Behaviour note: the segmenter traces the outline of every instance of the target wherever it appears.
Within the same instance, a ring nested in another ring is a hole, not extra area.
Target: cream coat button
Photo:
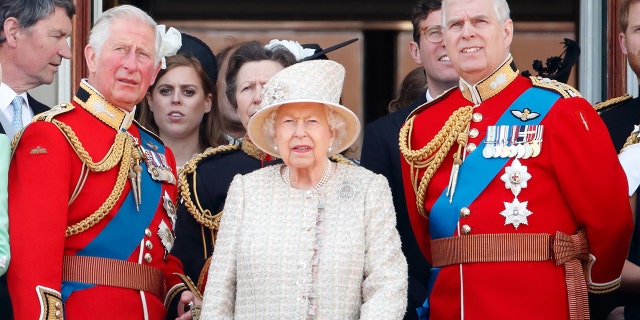
[[[472,117],[473,121],[477,123],[478,122],[482,121],[483,117],[484,116],[480,113],[476,112],[477,113],[473,113]]]
[[[468,225],[463,225],[461,229],[462,229],[462,233],[466,235],[470,233],[471,231],[471,227]]]
[[[152,257],[150,253],[146,253],[144,256],[144,260],[148,263],[151,263],[152,261]]]
[[[464,207],[462,208],[461,208],[460,212],[460,216],[463,218],[465,218],[469,216],[470,214],[471,213],[469,208],[465,207]]]
[[[469,143],[467,146],[467,150],[468,152],[472,152],[477,148],[476,144],[472,143]]]
[[[150,240],[146,240],[145,243],[145,247],[149,250],[151,250],[153,247],[153,245],[151,241]]]
[[[152,234],[151,230],[147,228],[146,230],[145,228],[145,236],[147,237],[151,237],[152,235]]]
[[[472,128],[469,132],[469,137],[474,138],[478,137],[479,133],[479,130],[476,128]]]

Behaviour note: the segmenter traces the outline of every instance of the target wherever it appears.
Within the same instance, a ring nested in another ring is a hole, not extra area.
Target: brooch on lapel
[[[345,181],[339,188],[338,191],[338,195],[341,202],[343,202],[352,201],[355,197],[356,192],[355,188],[349,181]]]

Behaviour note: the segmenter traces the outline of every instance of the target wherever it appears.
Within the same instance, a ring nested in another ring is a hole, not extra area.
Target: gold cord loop
[[[473,106],[466,106],[458,109],[448,118],[444,125],[431,141],[421,148],[417,150],[412,149],[410,138],[412,133],[415,116],[410,117],[400,131],[399,138],[399,147],[402,155],[410,167],[410,177],[416,198],[416,203],[418,211],[423,217],[428,218],[424,205],[427,187],[431,179],[452,147],[454,142],[459,142],[459,148],[456,157],[461,157],[461,153],[467,140],[467,135],[466,131],[471,120],[473,110]],[[419,170],[426,169],[421,177],[419,177]]]

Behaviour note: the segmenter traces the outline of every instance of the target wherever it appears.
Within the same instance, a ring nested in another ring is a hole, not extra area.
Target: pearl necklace
[[[332,169],[332,165],[331,161],[327,158],[327,165],[321,178],[318,182],[315,187],[311,189],[317,190],[324,186],[328,181],[330,177]],[[287,165],[285,167],[282,178],[285,183],[289,186],[291,186],[290,175],[290,169]]]

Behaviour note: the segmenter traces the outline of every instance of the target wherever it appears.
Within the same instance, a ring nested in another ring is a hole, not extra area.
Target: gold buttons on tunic
[[[467,235],[468,234],[471,232],[471,227],[468,225],[463,225],[461,229],[463,234]]]
[[[471,213],[469,208],[465,207],[464,207],[462,208],[461,208],[460,212],[460,216],[463,218],[465,218],[469,216],[470,214]]]
[[[476,112],[475,114],[474,112],[472,116],[473,122],[477,122],[475,123],[482,121],[483,117],[484,116],[480,113]]]
[[[472,128],[469,132],[469,137],[474,138],[478,137],[479,133],[479,130],[476,128]]]
[[[469,152],[473,152],[477,147],[475,143],[469,143],[467,146],[467,151]]]
[[[144,260],[148,263],[151,263],[152,261],[152,257],[150,253],[146,253],[144,256]]]
[[[152,234],[151,230],[147,228],[146,230],[145,228],[145,236],[147,237],[151,237],[152,235]]]
[[[153,245],[151,241],[150,240],[146,240],[145,243],[145,247],[149,250],[151,250],[153,247]]]

